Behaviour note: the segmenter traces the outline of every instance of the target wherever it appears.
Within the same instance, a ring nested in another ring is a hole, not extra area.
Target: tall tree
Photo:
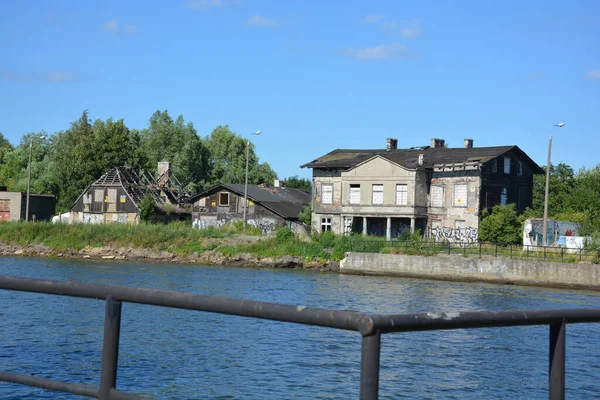
[[[289,188],[295,188],[307,190],[312,190],[312,183],[310,179],[306,178],[301,178],[297,175],[294,176],[290,177],[289,177],[284,180],[284,185]]]

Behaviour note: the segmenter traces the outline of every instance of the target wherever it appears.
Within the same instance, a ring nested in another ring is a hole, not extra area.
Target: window
[[[360,204],[360,185],[358,184],[350,184],[349,187],[349,203],[352,204]]]
[[[221,192],[218,197],[219,201],[219,206],[228,206],[229,204],[229,193],[225,192]]]
[[[331,218],[321,218],[321,231],[324,232],[331,231]]]
[[[96,189],[94,195],[94,201],[97,202],[102,203],[104,198],[104,190],[102,189]]]
[[[509,157],[504,157],[504,173],[506,174],[510,174],[511,158]]]
[[[383,185],[381,184],[373,184],[372,187],[372,204],[383,204]]]
[[[518,210],[524,210],[526,207],[526,188],[524,187],[519,187],[518,194]]]
[[[321,185],[322,195],[322,203],[325,204],[333,204],[333,184],[328,183],[330,184],[323,184]]]
[[[431,188],[430,195],[431,203],[431,207],[443,207],[444,205],[444,195],[443,186],[441,185],[432,185]]]
[[[521,176],[523,172],[522,168],[522,164],[523,163],[519,162],[517,164],[517,175]]]
[[[396,204],[399,205],[407,205],[407,185],[405,184],[397,184],[396,187]]]
[[[493,159],[492,162],[492,171],[493,173],[497,173],[497,168],[498,162],[497,162],[498,160],[497,159]]]
[[[507,203],[507,188],[505,187],[503,187],[501,194],[501,205],[506,205]]]
[[[454,207],[467,207],[467,184],[455,184],[454,189]]]

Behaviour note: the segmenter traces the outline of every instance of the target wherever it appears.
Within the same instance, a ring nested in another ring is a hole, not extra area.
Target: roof
[[[265,185],[252,185],[248,184],[248,199],[265,207],[285,219],[297,219],[299,214],[303,209],[307,205],[311,203],[311,195],[310,191],[295,188],[275,187],[269,187]],[[235,193],[240,196],[244,196],[245,188],[244,184],[221,183],[209,189],[190,198],[189,201],[194,202],[198,199],[204,197],[220,190],[225,189]]]
[[[526,162],[530,164],[534,172],[542,173],[541,168],[518,147],[512,146],[479,147],[467,148],[434,148],[427,146],[417,148],[388,150],[382,149],[366,150],[338,149],[301,166],[301,168],[349,169],[350,169],[375,157],[380,157],[408,169],[416,169],[420,168],[429,169],[438,164],[484,163],[511,151],[517,151]],[[418,166],[418,158],[421,153],[423,157],[423,166]]]

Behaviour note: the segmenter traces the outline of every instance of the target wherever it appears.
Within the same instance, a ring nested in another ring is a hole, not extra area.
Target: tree
[[[479,240],[487,242],[492,242],[509,244],[512,243],[519,243],[522,241],[523,229],[523,219],[518,214],[514,203],[506,205],[498,205],[493,208],[490,214],[487,209],[482,212],[482,218],[479,231]]]
[[[575,187],[576,181],[575,174],[571,166],[563,163],[556,165],[551,164],[550,171],[549,187],[548,206],[548,215],[555,215],[569,210],[571,195]],[[543,212],[545,195],[545,174],[539,174],[534,176],[533,196],[532,208],[536,215],[542,216]],[[545,166],[542,168],[545,170]]]
[[[156,205],[154,200],[152,196],[147,193],[142,199],[139,206],[140,212],[140,219],[142,222],[151,223],[155,222],[156,218]]]
[[[310,179],[306,178],[301,178],[297,175],[284,179],[284,186],[290,188],[295,188],[307,190],[312,190],[312,183]]]
[[[309,226],[311,225],[312,214],[312,210],[310,205],[306,205],[298,217],[301,222]]]

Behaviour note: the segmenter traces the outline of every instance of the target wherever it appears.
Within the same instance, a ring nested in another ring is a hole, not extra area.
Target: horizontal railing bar
[[[52,380],[35,376],[0,371],[0,381],[26,385],[45,389],[69,393],[94,398],[98,398],[99,394],[99,389],[88,385],[70,383]]]
[[[544,310],[500,311],[431,313],[393,315],[379,315],[371,316],[374,330],[379,329],[382,333],[416,331],[496,327],[546,325],[558,322],[563,320],[567,323],[589,323],[600,322],[600,308],[598,309],[566,309]]]
[[[356,331],[364,335],[370,333],[371,329],[370,318],[361,313],[346,311],[340,311],[247,300],[236,299],[179,292],[151,289],[55,281],[16,277],[3,275],[0,279],[0,289],[60,295],[76,297],[99,299],[106,299],[109,295],[120,301],[217,313],[296,323]]]

